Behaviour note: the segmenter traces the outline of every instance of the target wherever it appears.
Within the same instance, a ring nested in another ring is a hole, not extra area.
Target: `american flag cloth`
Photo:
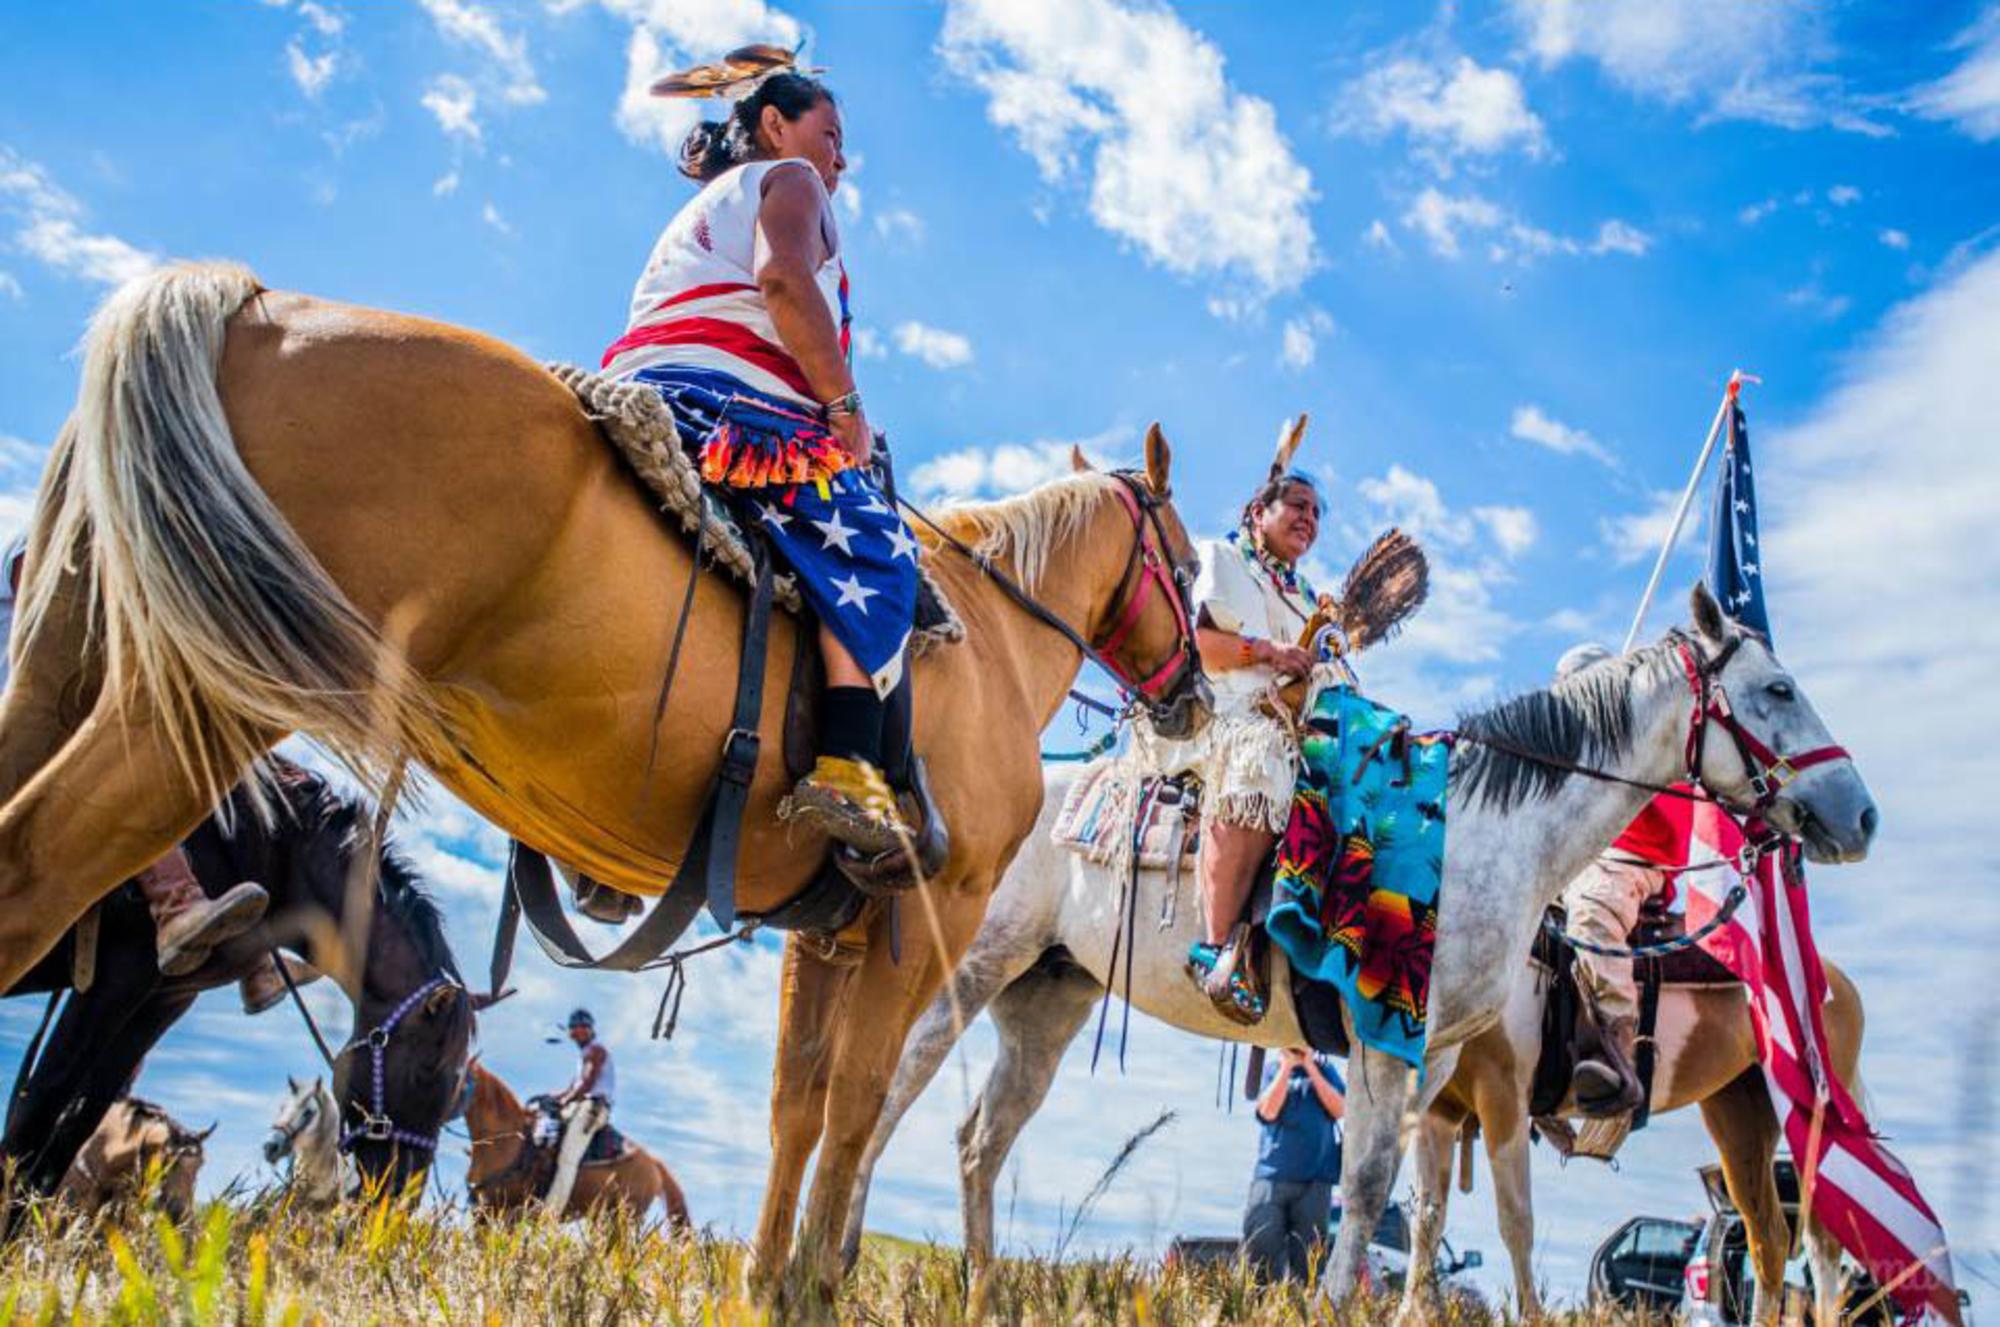
[[[1752,1028],[1768,1090],[1813,1216],[1890,1295],[1908,1323],[1930,1310],[1954,1324],[1960,1320],[1949,1250],[1941,1224],[1908,1171],[1875,1134],[1858,1104],[1828,1068],[1830,1060],[1822,1011],[1828,997],[1826,974],[1812,937],[1807,894],[1795,844],[1765,856],[1754,875],[1744,880],[1750,895],[1732,918],[1701,944],[1748,987]],[[1736,857],[1746,836],[1734,818],[1712,803],[1684,803],[1691,866]],[[1687,927],[1693,931],[1716,916],[1735,873],[1726,869],[1689,871],[1679,876],[1687,897]]]
[[[1728,438],[1714,499],[1708,583],[1726,614],[1770,639],[1770,625],[1765,601],[1749,438],[1745,418],[1732,389],[1728,410]]]
[[[1802,862],[1796,843],[1761,858],[1745,906],[1701,945],[1746,984],[1759,1061],[1812,1214],[1893,1298],[1909,1321],[1931,1310],[1956,1323],[1958,1312],[1948,1247],[1941,1224],[1906,1169],[1876,1137],[1860,1107],[1830,1071],[1823,1008],[1829,995],[1824,969],[1812,936]],[[1733,383],[1728,400],[1728,442],[1716,491],[1709,563],[1709,586],[1727,615],[1769,637],[1749,439]],[[1682,803],[1690,866],[1735,857],[1744,843],[1746,829],[1714,803]],[[1726,871],[1698,870],[1680,875],[1688,890],[1687,927],[1692,932],[1715,916],[1727,891]]]
[[[819,618],[869,676],[879,695],[887,696],[899,683],[916,610],[918,543],[889,501],[872,468],[842,467],[799,482],[782,482],[782,471],[767,465],[746,483],[719,486],[743,527],[758,530],[797,579],[801,593]],[[629,379],[656,389],[670,407],[682,444],[708,462],[725,439],[743,455],[778,457],[822,448],[831,441],[822,425],[787,402],[764,396],[726,374],[700,369],[660,367],[640,370]]]

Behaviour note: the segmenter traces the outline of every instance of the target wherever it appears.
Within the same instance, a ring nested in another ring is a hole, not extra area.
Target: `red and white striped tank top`
[[[667,225],[634,289],[627,331],[606,350],[601,367],[614,377],[649,368],[678,365],[727,373],[760,392],[810,405],[818,404],[808,381],[780,340],[756,282],[754,266],[755,232],[765,178],[776,169],[803,169],[821,192],[823,232],[829,256],[815,276],[838,323],[843,354],[849,350],[847,283],[834,218],[817,171],[801,158],[746,163],[732,168],[705,186]]]

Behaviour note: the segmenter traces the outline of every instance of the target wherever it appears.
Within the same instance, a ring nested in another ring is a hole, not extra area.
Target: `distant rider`
[[[615,1066],[608,1047],[597,1039],[593,1014],[587,1008],[577,1008],[568,1016],[566,1032],[579,1051],[579,1064],[571,1083],[549,1099],[555,1110],[542,1113],[536,1121],[537,1143],[544,1147],[560,1141],[555,1174],[545,1199],[548,1210],[559,1217],[567,1205],[578,1171],[595,1136],[609,1124],[616,1088]]]

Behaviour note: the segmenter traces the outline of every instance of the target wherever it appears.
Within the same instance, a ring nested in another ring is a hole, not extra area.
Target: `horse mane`
[[[442,911],[422,885],[418,872],[387,834],[379,852],[378,901],[385,912],[399,923],[428,969],[460,979],[455,959],[444,936]],[[370,807],[363,799],[338,792],[319,775],[303,772],[281,776],[283,790],[304,835],[337,834],[341,852],[349,857],[367,851],[375,831]]]
[[[1032,593],[1048,567],[1050,554],[1078,532],[1117,480],[1109,473],[1087,470],[1048,481],[1024,493],[992,501],[957,505],[946,514],[954,521],[971,527],[975,554],[988,558],[1013,557],[1015,576],[1024,590]]]
[[[481,1094],[489,1094],[496,1108],[508,1112],[509,1121],[503,1128],[510,1129],[519,1126],[530,1115],[527,1109],[501,1077],[481,1064],[475,1063],[470,1066],[474,1084],[474,1097],[475,1103]]]
[[[1484,710],[1462,714],[1456,728],[1465,741],[1451,762],[1450,779],[1455,791],[1484,800],[1497,811],[1506,811],[1529,801],[1551,796],[1574,776],[1573,771],[1517,752],[1570,764],[1593,765],[1620,759],[1630,751],[1634,731],[1632,701],[1637,682],[1667,676],[1674,659],[1666,640],[1583,669],[1548,688],[1516,695]],[[1514,751],[1486,744],[1481,738],[1503,743]]]

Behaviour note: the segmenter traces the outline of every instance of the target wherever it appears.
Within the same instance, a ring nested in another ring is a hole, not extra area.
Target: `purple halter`
[[[350,1042],[343,1050],[343,1055],[365,1045],[370,1052],[371,1072],[371,1109],[363,1112],[363,1124],[344,1131],[339,1142],[340,1152],[348,1152],[360,1141],[390,1142],[428,1152],[436,1150],[438,1132],[422,1133],[398,1127],[385,1111],[385,1051],[394,1032],[403,1019],[437,989],[455,984],[446,975],[437,975],[413,991],[398,1004],[381,1024],[359,1041]]]

